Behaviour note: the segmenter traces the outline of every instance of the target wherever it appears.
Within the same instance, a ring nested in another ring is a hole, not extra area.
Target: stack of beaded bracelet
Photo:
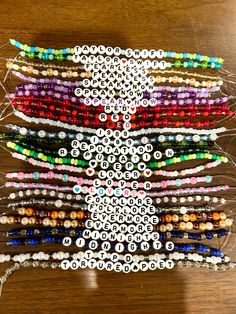
[[[220,69],[224,60],[195,54],[166,52],[159,50],[137,50],[106,47],[87,46],[59,49],[31,47],[10,39],[11,44],[19,48],[21,58],[7,60],[7,68],[14,76],[26,82],[17,85],[16,90],[7,95],[7,102],[12,105],[15,115],[29,122],[60,127],[72,131],[49,132],[43,129],[35,130],[10,124],[6,125],[11,133],[0,133],[0,141],[5,142],[13,157],[26,161],[38,169],[33,172],[19,172],[7,173],[3,191],[10,189],[15,189],[0,199],[7,203],[0,217],[0,224],[22,225],[2,232],[8,246],[19,247],[44,245],[49,243],[86,249],[78,253],[44,252],[0,256],[0,262],[12,260],[16,263],[12,271],[19,267],[32,265],[46,267],[52,262],[52,268],[59,267],[63,269],[92,268],[129,272],[169,268],[176,266],[201,266],[216,269],[224,269],[234,267],[221,250],[202,244],[202,240],[219,239],[229,235],[232,219],[219,206],[227,201],[218,194],[229,189],[228,185],[211,185],[214,178],[209,173],[194,177],[196,173],[207,171],[229,161],[227,157],[214,151],[214,141],[226,128],[208,129],[213,125],[234,114],[228,97],[221,94],[220,89],[223,83],[221,77],[196,73],[182,72],[176,68]],[[73,61],[79,65],[60,66],[49,62],[53,60]],[[187,167],[189,160],[201,160],[205,163]],[[42,59],[45,63],[27,62],[26,57]],[[145,252],[150,250],[161,251],[150,255],[139,255],[138,250]],[[39,172],[38,167],[50,170]],[[179,170],[173,169],[178,164]]]

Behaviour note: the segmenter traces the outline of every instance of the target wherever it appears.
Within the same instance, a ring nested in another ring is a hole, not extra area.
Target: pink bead
[[[50,179],[53,179],[54,177],[54,172],[50,171],[47,173],[47,177]]]
[[[8,173],[4,176],[7,178],[13,178],[13,175],[10,173]]]
[[[77,183],[78,185],[82,185],[84,180],[83,181],[83,177],[82,179],[81,177],[77,179]],[[74,177],[69,177],[69,179],[72,178]],[[70,181],[72,181],[71,179]]]
[[[160,183],[162,188],[166,188],[167,186],[167,185],[166,181],[161,181],[161,183]]]
[[[186,184],[186,179],[182,179],[182,184]]]
[[[17,178],[20,180],[24,179],[24,173],[23,172],[20,172],[17,174]]]
[[[58,170],[62,170],[62,166],[60,165],[58,165],[57,168]]]
[[[191,184],[196,184],[197,182],[196,178],[194,177],[193,176],[190,180]]]

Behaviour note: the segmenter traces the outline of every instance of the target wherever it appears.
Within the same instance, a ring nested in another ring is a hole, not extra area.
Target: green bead
[[[34,180],[35,179],[39,179],[40,177],[40,176],[39,172],[34,172],[33,175]]]
[[[205,61],[204,60],[201,64],[201,67],[204,69],[208,68],[208,63]]]
[[[44,53],[42,55],[42,60],[48,60],[48,55]]]
[[[194,64],[194,61],[190,60],[188,62],[188,67],[192,68]]]
[[[174,65],[177,69],[178,68],[181,66],[181,61],[180,60],[176,60],[174,63]]]
[[[64,174],[62,177],[62,181],[67,182],[69,177],[67,174]]]
[[[180,179],[176,179],[175,184],[176,182],[176,186],[181,186],[182,184],[182,180]]]

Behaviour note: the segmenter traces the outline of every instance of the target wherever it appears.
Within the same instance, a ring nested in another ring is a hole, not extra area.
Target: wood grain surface
[[[235,54],[236,42],[236,0],[162,0],[137,1],[115,0],[91,1],[57,0],[34,1],[26,0],[0,0],[0,45],[4,45],[11,37],[32,45],[40,45],[44,47],[64,47],[82,44],[101,44],[137,48],[152,48],[184,52],[195,52],[225,58],[225,68],[235,72],[236,68]],[[139,314],[160,313],[175,314],[179,313],[236,314],[236,270],[224,272],[216,272],[203,269],[179,269],[130,274],[111,273],[104,271],[85,270],[75,271],[45,270],[28,268],[16,272],[3,287],[3,294],[0,300],[0,314],[45,314],[49,313],[110,314]],[[31,169],[27,164],[11,159],[9,154],[0,147],[0,172]],[[232,235],[226,248],[234,262],[236,258],[234,244],[236,239]],[[16,56],[16,49],[9,47],[0,51],[0,57]],[[235,140],[230,147],[230,153],[236,155]],[[226,173],[225,169],[235,176],[235,169],[231,168],[220,168]],[[0,58],[1,68],[4,69],[4,60]],[[0,272],[4,271],[7,265],[1,265]],[[235,128],[235,119],[229,124]],[[16,121],[10,117],[6,122]],[[24,125],[23,121],[17,120],[19,124]],[[0,182],[4,182],[1,175]]]

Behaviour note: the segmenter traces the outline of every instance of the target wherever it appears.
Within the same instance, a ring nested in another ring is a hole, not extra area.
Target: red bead
[[[65,116],[60,116],[60,120],[64,122],[67,121],[67,117]]]
[[[189,120],[185,120],[184,122],[184,126],[187,127],[191,126],[190,125],[190,121]]]
[[[156,120],[155,121],[154,119],[153,124],[156,128],[159,124],[160,123]]]

